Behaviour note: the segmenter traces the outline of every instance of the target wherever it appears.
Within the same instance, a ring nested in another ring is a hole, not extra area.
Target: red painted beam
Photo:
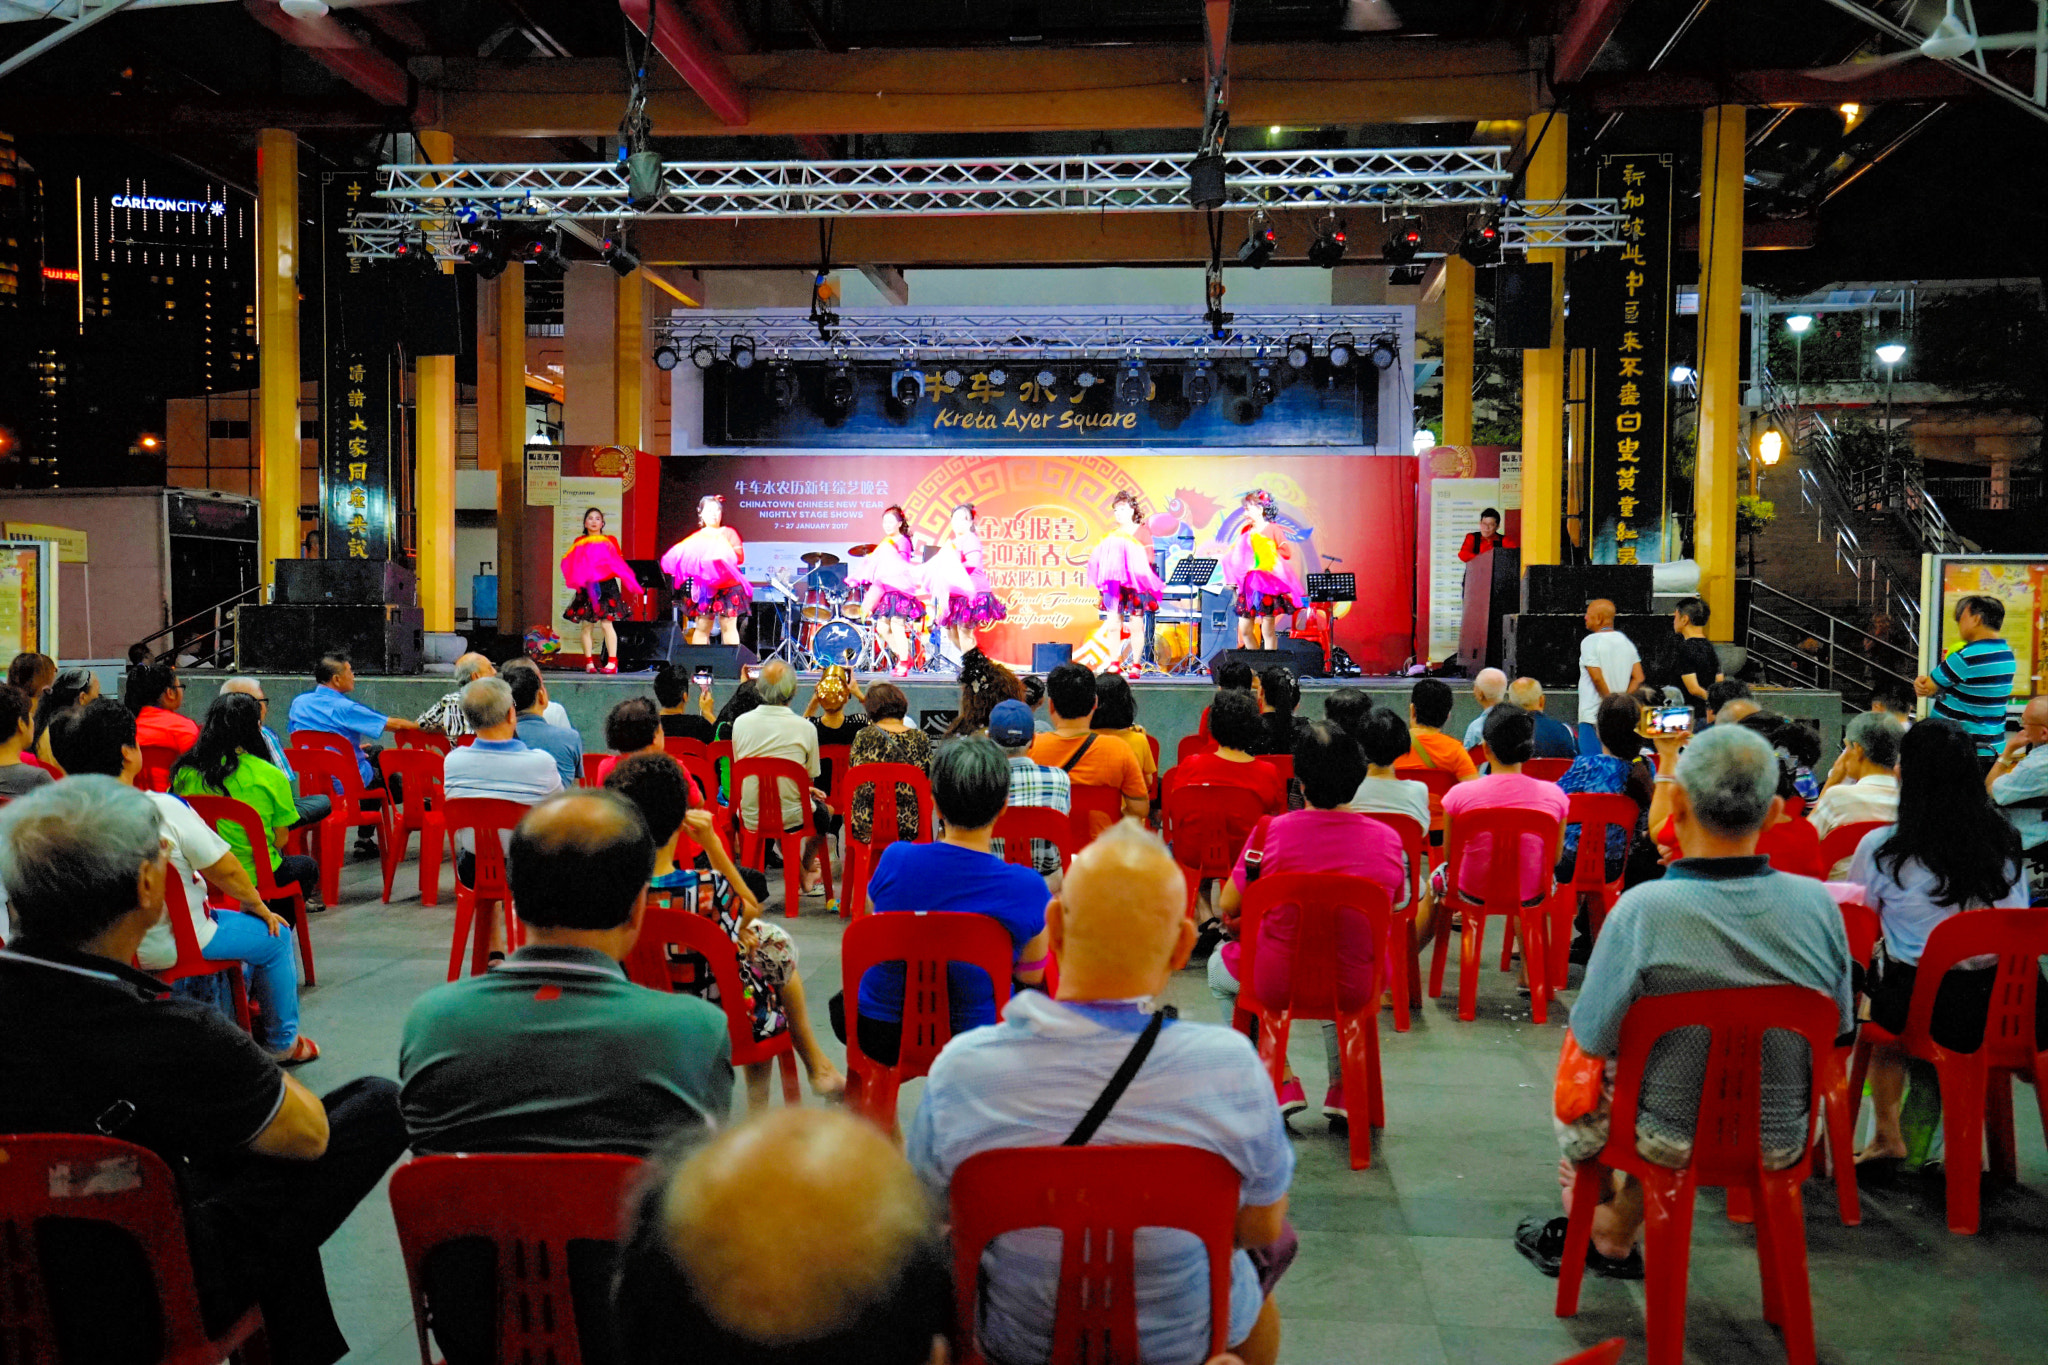
[[[257,21],[381,105],[408,109],[414,100],[411,77],[402,67],[368,46],[329,17],[317,22],[298,21],[282,13],[275,0],[245,0],[245,7]]]
[[[747,96],[719,54],[672,0],[620,0],[622,12],[641,32],[650,34],[655,47],[721,122],[730,127],[743,127],[750,121]]]
[[[1629,4],[1629,0],[1580,0],[1553,48],[1551,81],[1555,86],[1574,86],[1585,78],[1593,62],[1614,31]]]
[[[1913,59],[1852,80],[1823,80],[1803,70],[1760,70],[1728,73],[1722,76],[1663,72],[1591,77],[1581,84],[1579,92],[1584,105],[1599,113],[1661,108],[1704,108],[1721,104],[1781,108],[1959,100],[1981,98],[1987,93],[1947,63]]]
[[[754,50],[753,41],[737,11],[732,0],[689,0],[689,17],[712,43],[722,52],[728,54],[748,53]]]

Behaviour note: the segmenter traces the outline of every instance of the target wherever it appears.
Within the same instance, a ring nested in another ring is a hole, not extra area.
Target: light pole
[[[1760,480],[1762,470],[1774,467],[1780,460],[1784,442],[1782,434],[1775,427],[1766,427],[1759,433],[1750,466],[1750,496],[1755,497],[1760,495]]]
[[[1786,325],[1794,340],[1795,348],[1795,389],[1794,418],[1792,433],[1795,449],[1803,426],[1803,337],[1813,322],[1812,315],[1795,314],[1786,317]]]
[[[1902,343],[1888,342],[1875,347],[1875,356],[1886,367],[1883,416],[1885,431],[1885,473],[1888,478],[1894,454],[1892,424],[1892,392],[1895,367],[1904,359],[1907,347]]]

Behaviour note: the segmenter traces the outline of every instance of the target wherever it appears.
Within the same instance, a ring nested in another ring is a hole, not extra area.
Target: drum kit
[[[820,669],[837,665],[856,670],[885,668],[891,663],[863,606],[862,594],[847,587],[848,565],[831,552],[810,552],[799,557],[807,569],[801,580],[787,574],[770,573],[770,581],[782,596],[783,643],[774,653],[799,669]],[[857,559],[876,550],[874,543],[849,547],[848,556]],[[927,628],[921,624],[913,633],[913,639],[921,639]]]

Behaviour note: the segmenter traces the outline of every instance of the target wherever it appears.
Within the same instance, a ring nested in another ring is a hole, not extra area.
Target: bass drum
[[[871,648],[871,636],[866,629],[849,621],[838,619],[829,622],[818,628],[810,643],[810,652],[818,667],[839,666],[858,667]]]

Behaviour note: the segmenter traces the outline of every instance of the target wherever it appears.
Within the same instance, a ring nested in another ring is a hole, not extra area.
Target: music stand
[[[1312,609],[1319,607],[1324,618],[1325,636],[1323,643],[1325,658],[1325,675],[1329,674],[1333,667],[1334,635],[1334,605],[1356,601],[1356,577],[1354,572],[1308,573],[1305,577],[1305,590]]]
[[[1198,666],[1201,658],[1204,630],[1201,606],[1201,593],[1213,576],[1220,561],[1215,557],[1202,557],[1187,555],[1176,561],[1166,580],[1167,589],[1186,589],[1194,604],[1193,619],[1196,634],[1195,647],[1181,668],[1185,671],[1188,662]],[[1156,662],[1153,650],[1155,620],[1148,615],[1146,659]]]

